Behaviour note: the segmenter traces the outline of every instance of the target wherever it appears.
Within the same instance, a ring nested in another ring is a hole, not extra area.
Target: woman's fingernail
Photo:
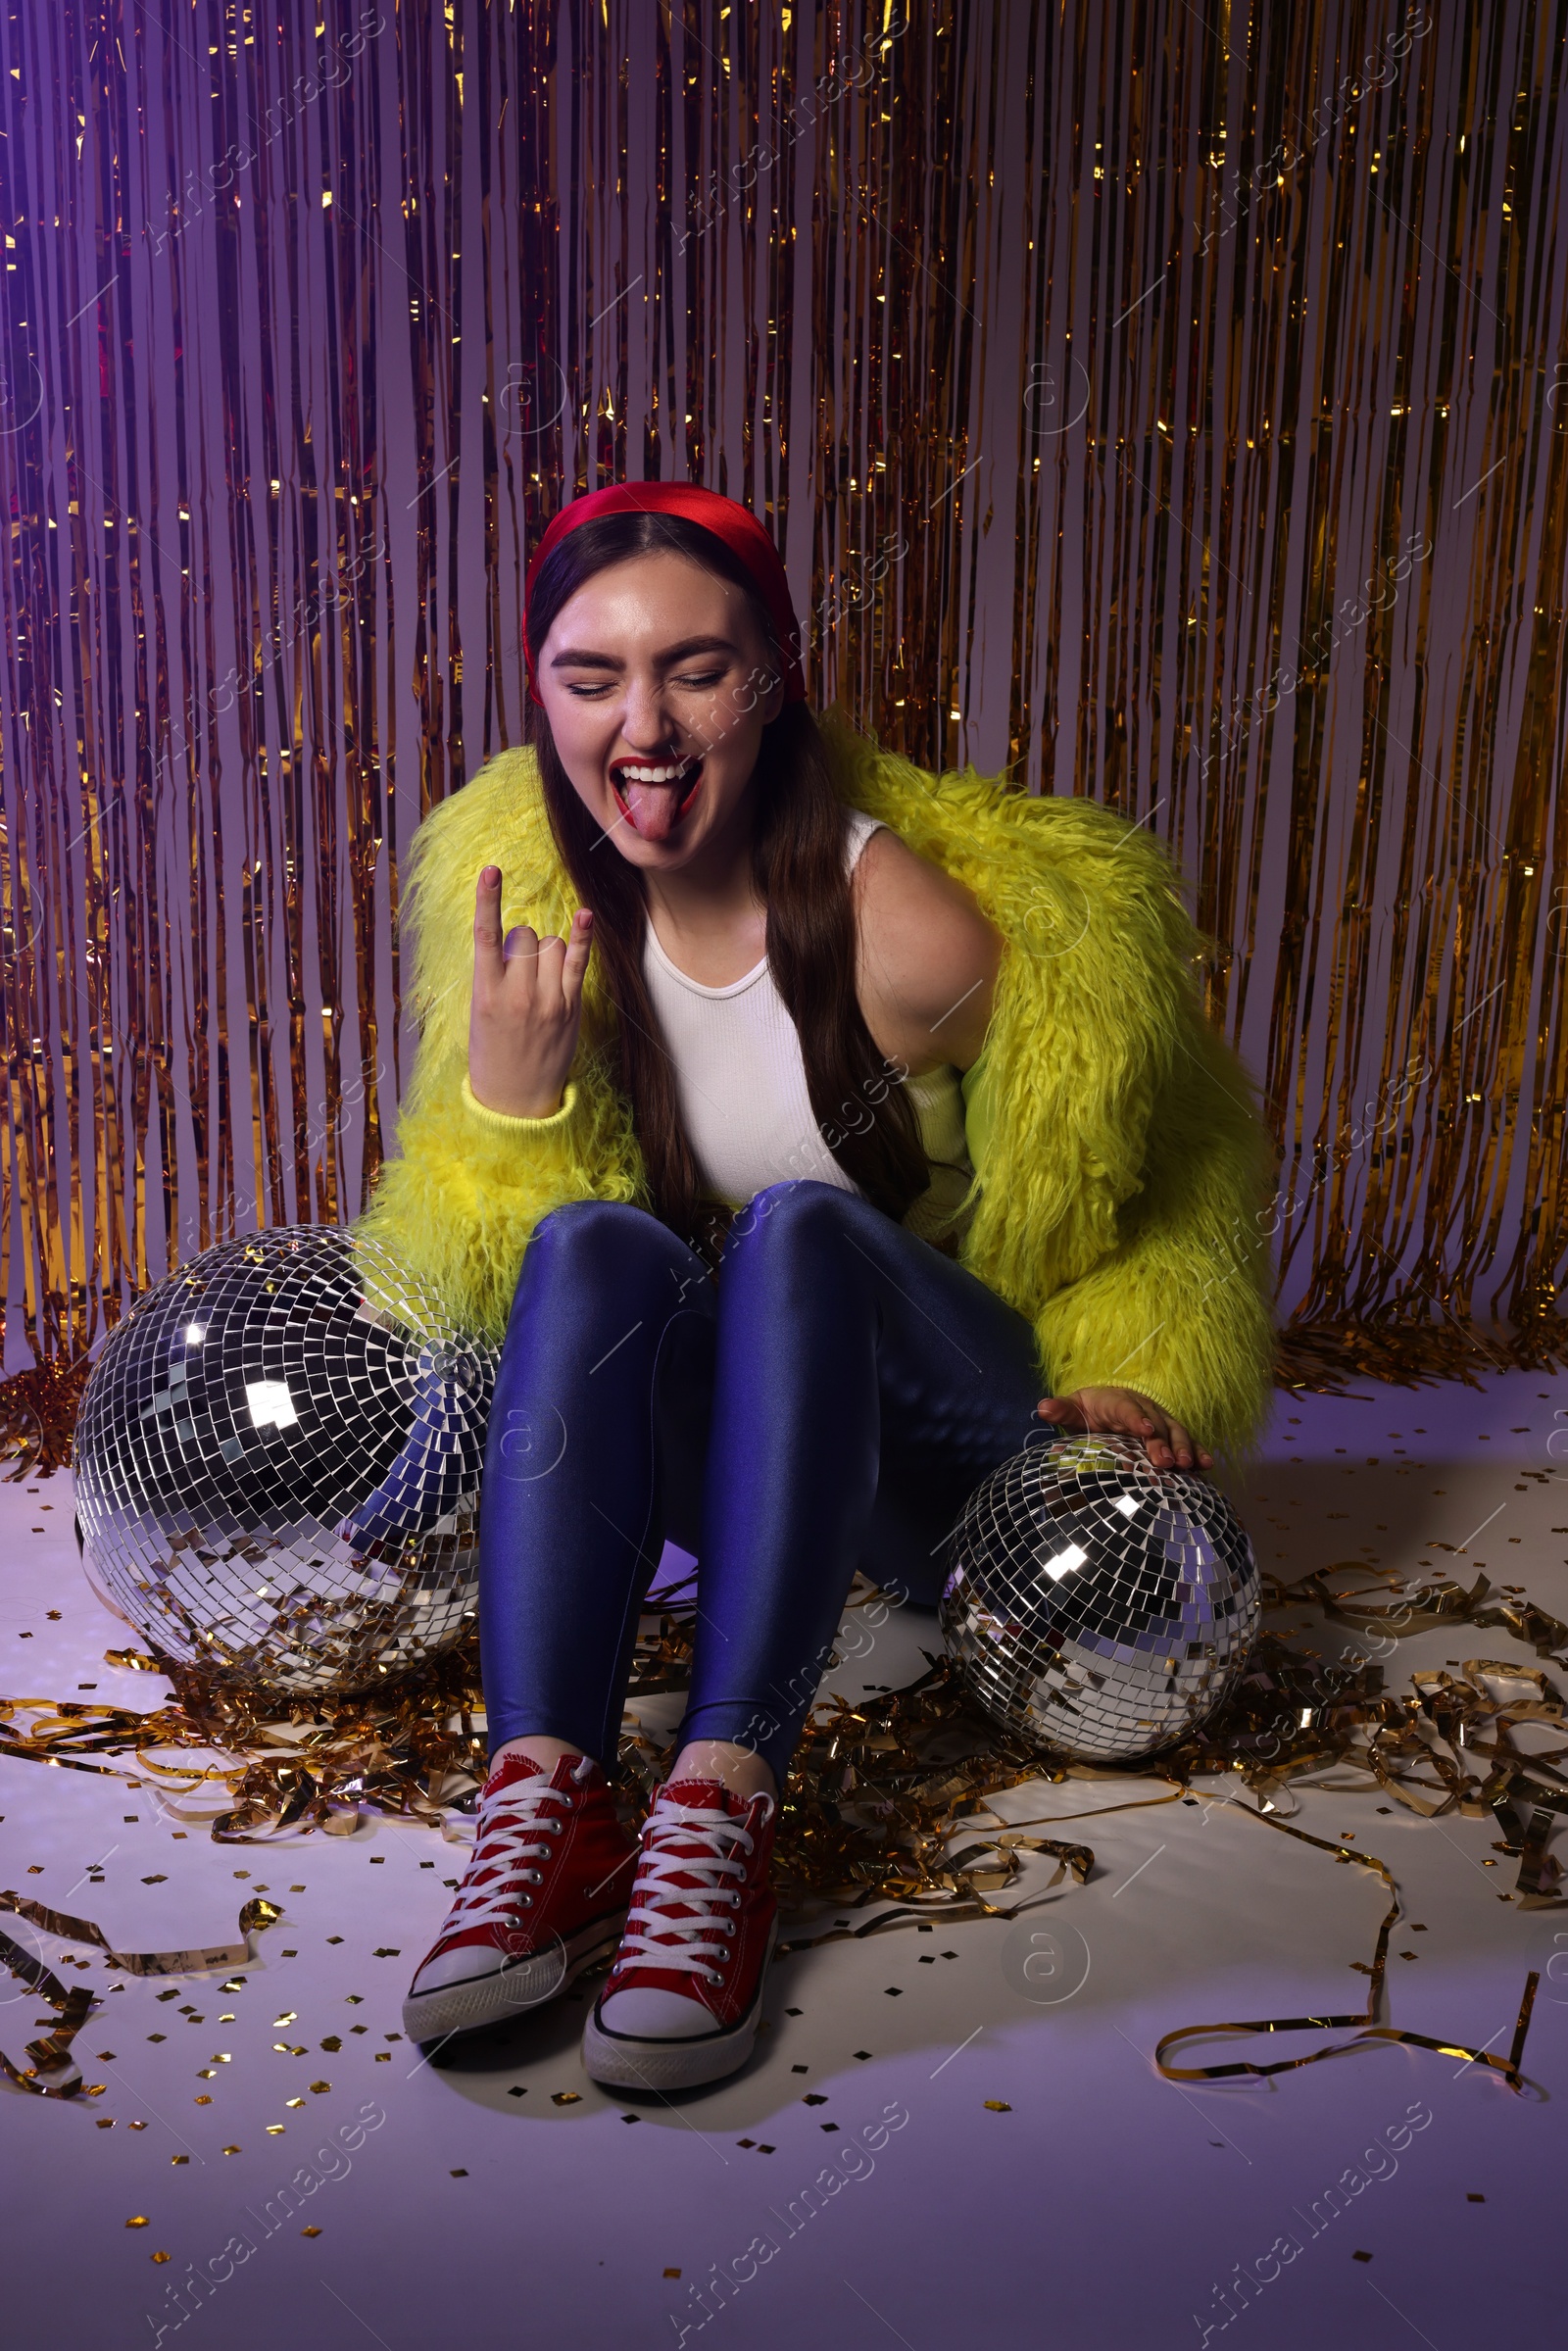
[[[500,869],[492,865],[488,865],[482,869],[480,880],[487,889],[492,889],[498,886],[501,880]]]

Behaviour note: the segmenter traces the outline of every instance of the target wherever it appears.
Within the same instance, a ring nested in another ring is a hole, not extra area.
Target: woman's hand
[[[591,945],[592,915],[586,908],[575,912],[567,939],[537,935],[526,925],[502,935],[502,873],[487,865],[477,879],[474,932],[474,956],[467,1078],[474,1098],[486,1108],[508,1115],[541,1119],[558,1111],[576,1049],[581,1017],[581,992]]]
[[[1151,1398],[1129,1389],[1105,1386],[1080,1389],[1066,1396],[1044,1399],[1037,1407],[1039,1416],[1067,1430],[1119,1432],[1142,1440],[1152,1465],[1164,1468],[1212,1468],[1212,1455],[1199,1446],[1182,1425]]]

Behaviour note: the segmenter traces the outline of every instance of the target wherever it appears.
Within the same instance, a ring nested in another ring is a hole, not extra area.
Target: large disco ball
[[[1260,1614],[1258,1576],[1250,1541],[1224,1494],[1198,1473],[1155,1469],[1139,1444],[1116,1435],[1093,1434],[1032,1444],[990,1475],[972,1495],[952,1537],[939,1618],[947,1644],[975,1699],[997,1723],[1035,1745],[1086,1759],[1126,1761],[1170,1744],[1198,1724],[1227,1694],[1246,1663]]]
[[[84,1567],[101,1595],[167,1656],[205,1666],[217,1680],[289,1691],[356,1690],[451,1647],[470,1625],[476,1605],[478,1493],[496,1349],[457,1328],[432,1293],[380,1247],[329,1228],[276,1229],[216,1246],[144,1296],[106,1341],[83,1393],[75,1433],[75,1493]]]

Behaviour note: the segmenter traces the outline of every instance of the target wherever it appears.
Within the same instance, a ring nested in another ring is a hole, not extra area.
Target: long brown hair
[[[766,910],[766,948],[773,979],[799,1034],[811,1109],[833,1156],[871,1200],[898,1221],[930,1180],[912,1107],[869,1036],[856,993],[856,932],[844,849],[845,820],[818,727],[805,704],[796,700],[764,726],[752,785],[757,811],[752,846],[755,885]],[[715,1254],[724,1212],[704,1193],[680,1116],[672,1063],[661,1037],[642,970],[648,906],[641,871],[618,854],[595,855],[609,837],[581,800],[561,762],[543,708],[530,700],[525,707],[551,827],[580,903],[593,911],[595,949],[617,1018],[620,1086],[629,1102],[655,1214],[706,1255]],[[768,677],[782,674],[779,650],[769,615],[745,567],[714,535],[679,516],[631,513],[585,523],[564,539],[542,565],[529,597],[525,625],[534,667],[558,612],[586,580],[611,563],[651,552],[679,552],[742,591],[768,655]]]

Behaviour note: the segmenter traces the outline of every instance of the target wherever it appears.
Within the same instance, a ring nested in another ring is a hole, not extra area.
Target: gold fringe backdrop
[[[1019,787],[1098,795],[1170,842],[1212,941],[1211,1002],[1259,1075],[1280,1144],[1282,1303],[1296,1314],[1295,1376],[1463,1365],[1479,1345],[1549,1360],[1564,1242],[1562,695],[1568,285],[1562,251],[1564,0],[1423,10],[1382,0],[1242,6],[735,5],[661,0],[0,0],[0,488],[10,528],[0,585],[0,906],[7,1088],[0,1128],[7,1356],[46,1397],[135,1291],[232,1230],[355,1213],[386,1147],[407,1057],[394,929],[402,856],[421,813],[519,732],[518,607],[525,556],[560,497],[622,475],[694,478],[747,500],[775,526],[807,624],[813,690],[923,762],[1007,770]]]

